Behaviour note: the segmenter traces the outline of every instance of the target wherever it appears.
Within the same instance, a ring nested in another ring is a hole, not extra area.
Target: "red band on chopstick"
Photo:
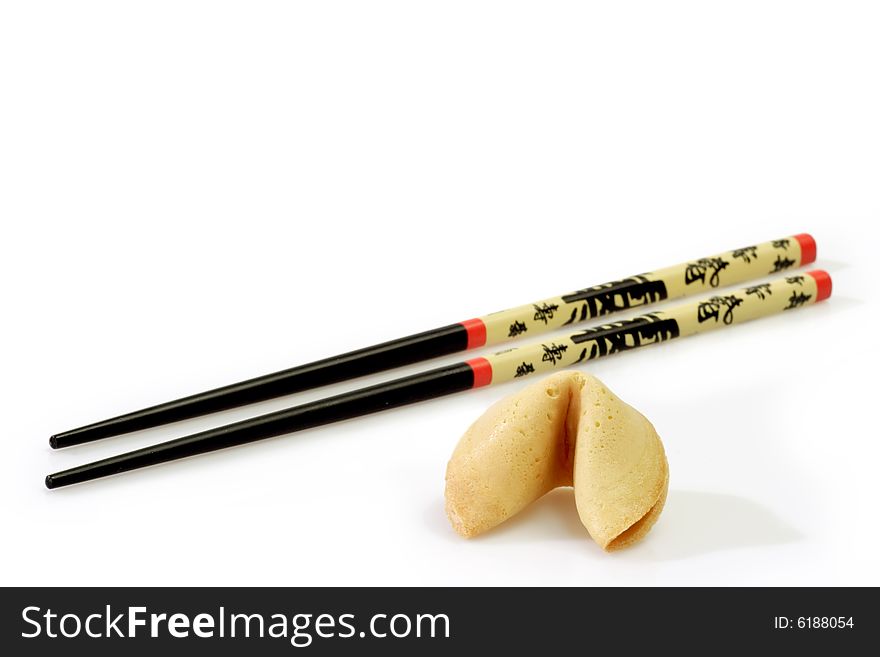
[[[468,340],[467,349],[473,349],[485,345],[487,338],[486,327],[483,321],[479,318],[466,320],[460,323],[467,331]]]
[[[817,250],[816,242],[811,235],[805,233],[794,236],[799,243],[801,248],[801,259],[800,264],[801,266],[812,263],[816,260]]]
[[[492,367],[490,362],[484,358],[477,358],[466,361],[473,371],[474,379],[473,388],[485,386],[491,384],[492,378]]]
[[[830,297],[832,292],[832,280],[829,274],[823,270],[815,270],[807,272],[816,282],[817,286],[817,293],[816,302],[824,300]]]

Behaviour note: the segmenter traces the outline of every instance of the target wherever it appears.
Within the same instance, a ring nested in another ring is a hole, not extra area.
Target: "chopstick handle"
[[[827,298],[831,292],[831,277],[821,269],[802,274],[792,275],[732,292],[715,295],[704,300],[682,303],[667,310],[649,313],[630,320],[611,323],[589,328],[560,339],[555,339],[489,355],[481,365],[482,380],[498,383],[538,374],[543,374],[615,353],[668,340],[710,331],[758,318],[780,313]]]
[[[46,476],[46,487],[55,488],[276,436],[442,396],[473,388],[553,370],[622,351],[719,328],[815,303],[831,295],[831,278],[823,271],[814,271],[801,275],[788,277],[693,303],[684,303],[665,311],[647,314],[631,320],[586,329],[561,340],[528,345],[335,396],[159,444]]]
[[[816,257],[816,243],[809,234],[799,234],[705,257],[613,282],[595,286],[471,320],[474,332],[483,331],[485,335],[484,343],[490,345],[525,336],[530,337],[566,326],[606,316],[615,312],[694,295],[723,286],[735,285],[812,263]]]

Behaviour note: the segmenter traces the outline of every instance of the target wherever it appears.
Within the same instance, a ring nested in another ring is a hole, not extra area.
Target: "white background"
[[[2,446],[0,574],[3,584],[221,585],[454,584],[878,584],[878,498],[876,253],[880,232],[880,9],[872,2],[436,2],[29,2],[0,4],[0,218],[2,222]],[[494,532],[468,542],[453,533],[443,512],[444,469],[458,436],[489,404],[519,387],[507,384],[67,489],[46,491],[45,474],[122,451],[400,375],[396,372],[55,453],[46,444],[51,433],[212,387],[618,277],[802,231],[816,235],[819,261],[834,276],[834,297],[820,306],[592,363],[589,369],[654,422],[667,447],[671,470],[670,500],[656,528],[636,547],[609,556],[593,544],[578,520],[570,490],[558,490]]]

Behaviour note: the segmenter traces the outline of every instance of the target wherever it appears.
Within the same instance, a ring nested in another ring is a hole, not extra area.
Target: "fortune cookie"
[[[446,471],[446,512],[456,532],[465,537],[477,536],[503,522],[554,488],[573,485],[578,515],[592,538],[608,552],[641,540],[657,520],[665,502],[668,488],[668,466],[663,446],[652,424],[640,413],[618,398],[597,378],[574,371],[563,371],[537,382],[491,406],[464,434],[453,452]]]

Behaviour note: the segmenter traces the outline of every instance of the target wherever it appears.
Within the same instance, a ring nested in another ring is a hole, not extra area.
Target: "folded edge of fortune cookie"
[[[644,416],[614,395],[599,379],[576,371],[563,371],[534,383],[494,404],[463,434],[449,462],[446,475],[446,512],[456,532],[470,538],[497,526],[554,488],[574,485],[577,513],[593,539],[606,551],[622,548],[641,539],[657,520],[665,502],[668,486],[668,466],[663,446],[653,426]]]

